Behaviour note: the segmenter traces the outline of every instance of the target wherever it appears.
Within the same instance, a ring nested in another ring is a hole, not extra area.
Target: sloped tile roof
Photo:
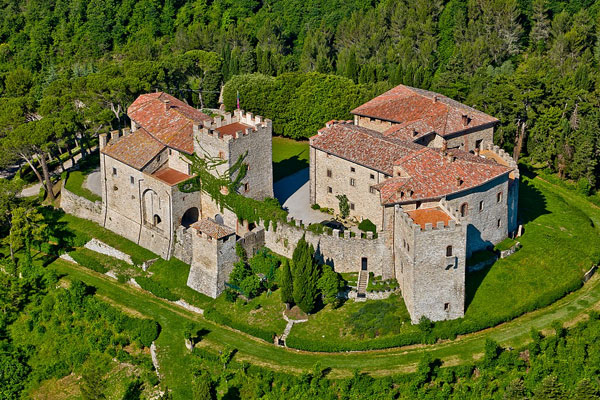
[[[164,145],[143,129],[139,129],[134,132],[115,140],[111,140],[101,152],[128,165],[139,170],[145,166],[157,155],[166,148]]]
[[[236,233],[234,230],[224,225],[219,224],[212,219],[208,218],[204,218],[191,225],[191,227],[212,237],[216,239],[219,239]]]
[[[184,152],[191,155],[194,151],[193,124],[202,124],[202,122],[212,120],[209,116],[168,94],[161,92],[140,95],[131,105],[128,109],[128,116],[156,139],[165,145]]]
[[[233,122],[235,123],[227,124],[215,129],[218,133],[220,137],[224,136],[225,135],[233,135],[237,132],[240,131],[244,131],[249,128],[254,128],[251,126],[243,123],[237,122]]]
[[[423,147],[421,150],[396,161],[395,165],[399,166],[403,172],[403,176],[390,178],[373,186],[380,191],[382,204],[406,203],[420,200],[440,198],[451,194],[461,192],[479,186],[491,180],[511,172],[512,168],[499,164],[493,160],[484,158],[456,149],[449,150],[445,153],[440,149]]]
[[[191,176],[171,168],[166,167],[160,169],[152,174],[152,176],[172,186],[191,178]]]
[[[432,92],[403,85],[399,85],[351,111],[353,114],[392,122],[401,125],[389,130],[387,134],[393,137],[401,136],[416,129],[420,134],[435,132],[441,136],[447,136],[460,131],[484,125],[498,123],[497,119],[442,95]],[[465,126],[463,122],[463,115],[467,116],[469,122]]]
[[[378,132],[351,124],[338,122],[320,130],[318,135],[314,136],[310,139],[310,145],[318,149],[345,159],[384,173],[392,176],[394,162],[400,158],[407,156],[421,149],[420,145],[387,137]]]

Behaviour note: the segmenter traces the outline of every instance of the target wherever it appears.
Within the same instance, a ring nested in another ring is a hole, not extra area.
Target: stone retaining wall
[[[87,219],[102,225],[103,224],[102,205],[101,201],[93,202],[85,198],[76,195],[68,190],[63,186],[61,190],[61,201],[60,206],[65,212],[76,216],[80,218]]]

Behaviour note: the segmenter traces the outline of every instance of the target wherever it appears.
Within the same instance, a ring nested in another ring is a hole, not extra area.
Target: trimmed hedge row
[[[228,317],[219,313],[214,307],[211,307],[204,310],[204,317],[211,321],[222,325],[226,325],[237,330],[244,332],[250,335],[261,339],[267,342],[272,343],[276,332],[265,330],[260,328],[235,321],[232,320]]]
[[[88,249],[81,249],[68,253],[77,263],[85,267],[100,273],[104,273],[108,272],[108,268],[107,268],[101,263],[93,257],[87,253]]]
[[[431,330],[414,332],[360,341],[347,341],[339,340],[328,342],[297,337],[293,333],[287,338],[286,343],[288,347],[301,350],[320,352],[333,352],[373,350],[391,348],[423,343],[428,344],[434,344],[440,339],[454,340],[457,336],[475,332],[492,327],[511,320],[524,314],[549,305],[570,293],[580,288],[583,284],[581,279],[576,279],[564,286],[541,296],[534,302],[511,313],[494,318],[477,320],[461,319],[433,323]]]
[[[171,301],[176,301],[180,299],[180,297],[170,291],[170,289],[155,281],[150,278],[146,277],[136,277],[135,279],[138,284],[145,290],[150,292],[156,296]]]

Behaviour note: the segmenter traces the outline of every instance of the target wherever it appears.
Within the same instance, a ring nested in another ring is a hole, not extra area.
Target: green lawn
[[[98,152],[94,152],[78,163],[79,170],[70,172],[67,180],[65,184],[65,188],[76,195],[83,197],[93,202],[102,200],[101,197],[92,192],[83,186],[85,180],[90,173],[99,168],[99,163],[100,161]]]
[[[308,141],[296,141],[292,139],[277,136],[272,138],[273,162],[273,181],[275,182],[283,178],[309,166],[309,146]]]
[[[597,307],[600,300],[600,280],[596,276],[582,289],[565,297],[549,307],[533,312],[493,329],[462,337],[454,341],[445,341],[437,344],[367,352],[318,353],[300,352],[274,346],[246,335],[215,324],[189,311],[151,296],[140,290],[120,284],[100,274],[58,259],[50,266],[71,279],[79,279],[96,288],[96,294],[125,309],[136,310],[160,322],[161,332],[157,342],[163,384],[174,390],[176,399],[190,398],[190,368],[185,368],[191,361],[183,344],[183,329],[187,321],[194,321],[206,332],[199,345],[214,353],[228,345],[237,350],[234,360],[245,361],[279,371],[298,373],[312,369],[316,362],[331,370],[328,376],[332,378],[351,376],[354,369],[380,376],[413,371],[425,352],[440,359],[447,365],[456,365],[481,356],[486,338],[493,339],[502,345],[519,348],[530,342],[530,329],[552,331],[551,326],[554,321],[572,321],[591,309]]]

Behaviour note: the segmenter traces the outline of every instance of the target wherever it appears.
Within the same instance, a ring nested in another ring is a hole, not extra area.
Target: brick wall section
[[[422,315],[434,321],[459,318],[464,316],[465,294],[465,279],[466,237],[463,227],[452,220],[446,228],[441,224],[427,224],[424,229],[414,223],[401,207],[396,207],[396,257],[400,259],[401,268],[396,270],[396,276],[401,286],[404,299],[413,323],[418,323]],[[452,256],[446,257],[447,246],[452,246]]]
[[[352,238],[348,237],[323,234],[317,235],[311,232],[307,232],[297,226],[279,223],[276,229],[265,229],[265,246],[277,253],[291,258],[296,245],[304,233],[307,242],[314,246],[320,261],[330,265],[338,272],[358,272],[361,267],[362,257],[367,258],[368,271],[372,271],[376,275],[380,275],[387,279],[393,277],[393,267],[392,254],[390,248],[386,246],[386,239],[384,234],[375,239],[364,239],[357,237]]]
[[[359,126],[374,130],[380,132],[384,132],[388,129],[394,124],[388,121],[384,121],[372,118],[360,116],[355,115],[355,124]]]
[[[383,208],[380,202],[379,191],[370,192],[370,186],[379,183],[386,175],[380,172],[346,160],[311,147],[310,167],[311,177],[310,185],[311,189],[312,203],[316,203],[323,207],[331,208],[339,214],[339,201],[336,196],[345,193],[350,203],[354,203],[354,210],[350,209],[350,215],[359,219],[368,218],[380,229],[383,223]],[[332,172],[330,178],[328,175],[328,171]],[[350,185],[352,178],[354,186]],[[329,194],[329,188],[333,190]]]
[[[465,217],[460,216],[460,222],[467,228],[467,255],[469,256],[474,252],[494,245],[505,239],[508,235],[508,176],[504,175],[489,182],[481,186],[459,194],[447,197],[443,206],[447,209],[459,214],[462,205],[466,203],[468,206],[468,211]],[[497,196],[501,192],[501,199],[499,203]],[[483,202],[483,208],[480,212],[480,203]],[[501,223],[498,227],[498,219]]]
[[[99,201],[93,202],[85,198],[76,195],[69,191],[63,186],[61,190],[61,200],[60,205],[63,210],[67,213],[77,216],[77,217],[90,220],[99,224],[103,223],[102,203]]]
[[[193,289],[212,298],[216,298],[225,288],[225,284],[233,268],[233,264],[238,261],[235,252],[235,235],[231,235],[220,239],[211,238],[207,234],[196,231],[191,233],[192,237],[192,261],[188,278],[187,285]]]

